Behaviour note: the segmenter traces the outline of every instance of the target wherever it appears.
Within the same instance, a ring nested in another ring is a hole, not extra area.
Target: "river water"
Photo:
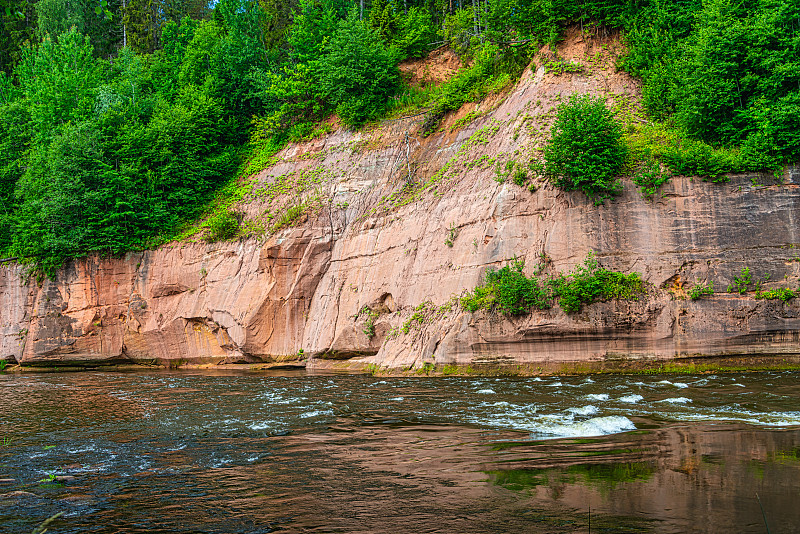
[[[593,376],[530,378],[383,378],[360,375],[310,375],[300,372],[222,373],[182,372],[0,375],[0,532],[26,533],[59,511],[64,514],[49,525],[48,533],[230,533],[319,532],[373,533],[474,532],[725,532],[800,532],[800,374],[792,372],[747,373],[689,376]]]

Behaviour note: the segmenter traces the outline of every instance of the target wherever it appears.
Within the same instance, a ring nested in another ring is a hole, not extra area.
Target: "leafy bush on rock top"
[[[622,130],[614,115],[605,105],[603,101],[590,95],[577,95],[573,94],[566,103],[559,105],[557,117],[551,131],[551,139],[544,151],[544,173],[554,181],[555,185],[567,191],[578,190],[583,192],[598,204],[611,197],[621,189],[621,185],[617,177],[625,161],[627,150],[622,140]]]

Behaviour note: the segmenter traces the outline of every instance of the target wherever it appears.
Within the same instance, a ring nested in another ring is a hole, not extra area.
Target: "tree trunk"
[[[126,0],[122,0],[122,11],[121,16],[123,24],[123,47],[127,47],[127,25],[125,21],[126,19],[125,14],[127,7]]]
[[[472,0],[473,20],[473,33],[474,35],[478,35],[479,30],[478,26],[477,15],[477,11],[475,3],[475,0]]]

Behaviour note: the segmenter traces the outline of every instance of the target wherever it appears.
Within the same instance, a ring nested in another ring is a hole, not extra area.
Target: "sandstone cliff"
[[[648,203],[628,179],[622,196],[597,208],[580,193],[565,193],[540,180],[534,189],[496,180],[496,167],[510,160],[526,162],[540,154],[558,101],[575,91],[603,94],[613,106],[637,106],[637,82],[611,67],[619,44],[571,36],[560,55],[585,65],[582,73],[548,74],[540,57],[511,90],[447,118],[438,132],[424,139],[418,135],[421,116],[397,120],[355,133],[340,129],[320,139],[285,148],[277,162],[254,177],[240,206],[253,237],[225,243],[184,242],[119,258],[90,257],[69,263],[55,278],[39,284],[26,278],[23,265],[0,266],[0,358],[27,364],[142,362],[304,362],[310,367],[373,364],[395,368],[436,364],[506,364],[672,358],[691,356],[800,354],[800,303],[757,300],[752,295],[726,294],[724,288],[744,266],[756,276],[771,275],[767,287],[797,287],[800,271],[800,237],[794,217],[800,204],[800,168],[792,168],[780,179],[739,175],[722,185],[676,176]],[[550,271],[567,270],[582,260],[593,249],[604,266],[625,272],[638,271],[651,286],[646,297],[636,301],[598,303],[569,316],[558,308],[515,319],[462,311],[453,298],[478,284],[484,272],[517,256],[532,266],[544,253]],[[686,283],[714,281],[718,294],[698,301],[682,300]],[[305,206],[305,216],[289,218],[296,206]]]

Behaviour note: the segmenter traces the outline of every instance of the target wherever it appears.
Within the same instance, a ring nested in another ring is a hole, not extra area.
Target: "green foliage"
[[[452,223],[447,231],[447,236],[445,240],[446,246],[452,248],[457,237],[459,232],[457,226],[456,228],[455,223]]]
[[[694,285],[689,292],[689,298],[692,300],[697,300],[705,296],[710,296],[714,294],[713,281],[706,284],[699,283]]]
[[[372,0],[368,22],[369,26],[377,32],[387,45],[396,49],[401,58],[416,57],[423,57],[431,48],[430,44],[437,40],[437,27],[429,10],[419,6],[414,6],[404,12],[395,1]]]
[[[64,259],[94,251],[114,253],[151,246],[200,213],[218,185],[226,182],[237,167],[238,151],[231,110],[215,97],[215,84],[203,77],[187,77],[179,90],[176,86],[182,61],[180,45],[170,47],[175,56],[141,57],[123,49],[112,69],[105,69],[95,58],[87,38],[72,30],[55,38],[46,37],[40,46],[27,49],[14,74],[23,82],[11,101],[0,107],[0,126],[7,134],[0,143],[7,149],[0,161],[0,200],[15,207],[13,212],[0,218],[0,228],[5,228],[0,244],[10,254],[32,258],[51,275]],[[187,37],[183,51],[191,56],[192,40]]]
[[[698,176],[714,182],[726,182],[728,173],[755,171],[762,168],[760,164],[742,150],[723,147],[715,148],[705,142],[692,139],[684,131],[664,123],[632,124],[626,128],[624,140],[629,152],[629,159],[637,169],[633,177],[634,182],[641,186],[643,195],[648,198],[664,183],[669,180],[671,174],[690,176]],[[664,172],[662,167],[666,167],[670,172]]]
[[[356,317],[365,316],[366,318],[362,331],[370,340],[375,336],[375,320],[379,317],[379,313],[373,310],[367,306],[364,306],[359,312]]]
[[[680,158],[700,160],[700,166],[687,165],[680,173],[693,173],[696,169],[705,176],[719,176],[727,166],[774,170],[784,163],[800,159],[800,138],[798,134],[798,116],[800,97],[800,49],[796,45],[800,36],[800,27],[797,23],[800,6],[775,0],[762,0],[749,4],[725,0],[691,1],[676,3],[665,0],[652,0],[624,22],[630,47],[624,65],[630,72],[643,78],[644,103],[652,116],[659,119],[671,117],[690,139],[704,141],[716,149],[740,145],[742,149],[739,162],[722,158],[709,147],[693,146]]]
[[[538,278],[528,278],[523,272],[524,262],[517,260],[496,271],[491,270],[486,274],[485,285],[492,288],[492,295],[494,302],[494,309],[506,315],[517,315],[529,312],[531,308],[544,309],[550,308],[550,292],[545,288],[541,287]]]
[[[544,151],[545,174],[552,178],[556,186],[569,191],[580,190],[599,204],[619,191],[621,186],[617,178],[626,157],[626,148],[622,141],[622,133],[619,123],[603,101],[588,95],[572,95],[567,102],[560,105],[556,119],[551,131],[551,138]]]
[[[22,59],[14,73],[20,82],[23,98],[27,101],[29,113],[38,138],[45,138],[55,129],[68,123],[74,123],[89,118],[93,110],[96,92],[103,78],[102,66],[93,56],[93,48],[88,38],[72,29],[56,37],[46,36],[39,46],[24,48]]]
[[[238,234],[240,226],[240,215],[228,209],[214,214],[205,221],[204,225],[207,229],[205,235],[203,236],[206,241],[211,242],[230,240]]]
[[[422,57],[432,48],[432,44],[437,40],[437,26],[429,11],[419,6],[415,6],[410,8],[406,14],[399,18],[399,32],[391,39],[390,44],[401,52],[401,57],[408,58],[417,58]]]
[[[533,277],[529,277],[524,274],[524,262],[516,259],[499,270],[489,270],[484,279],[475,289],[460,298],[462,308],[472,312],[482,309],[499,312],[505,315],[519,315],[528,313],[533,309],[549,309],[556,301],[566,313],[572,313],[578,311],[582,305],[602,300],[619,299],[637,299],[645,290],[645,286],[638,273],[625,274],[603,269],[591,252],[582,265],[578,266],[572,273],[562,273],[546,279],[537,278],[544,265],[538,265]]]
[[[594,255],[590,253],[582,265],[580,265],[569,275],[561,274],[552,280],[552,284],[559,304],[565,312],[570,313],[578,311],[582,304],[589,304],[599,300],[626,299],[636,300],[639,296],[645,292],[645,286],[638,273],[624,274],[602,268]]]
[[[580,73],[584,70],[582,65],[556,57],[555,59],[545,61],[543,64],[547,73],[553,73],[557,75],[562,75],[566,73]]]
[[[728,293],[737,292],[740,294],[745,294],[749,287],[752,282],[749,267],[744,267],[739,274],[735,276],[733,284],[729,285],[727,289]]]
[[[800,293],[789,288],[776,288],[766,291],[757,291],[755,297],[756,299],[773,300],[779,300],[786,302],[791,299],[797,297]]]
[[[459,71],[457,75],[436,90],[435,94],[431,96],[431,108],[426,114],[422,129],[423,135],[429,135],[434,132],[445,113],[459,109],[465,102],[478,101],[493,92],[499,91],[519,77],[528,62],[528,56],[522,51],[502,48],[490,42],[476,47],[472,65]]]
[[[376,32],[366,27],[357,17],[353,10],[347,18],[340,22],[335,33],[325,48],[325,54],[319,61],[320,89],[326,100],[336,111],[344,123],[353,126],[358,126],[369,120],[376,118],[385,110],[388,101],[398,90],[400,78],[396,64],[397,56],[393,50],[387,49]]]
[[[520,187],[524,185],[528,178],[526,170],[521,166],[517,166],[513,174],[512,180],[516,185],[520,186]]]
[[[660,187],[670,179],[670,174],[663,171],[659,162],[654,159],[649,159],[641,164],[632,178],[633,182],[639,186],[643,197],[648,200],[652,200],[653,195],[657,192]]]
[[[270,230],[273,234],[274,233],[293,224],[305,213],[309,206],[303,203],[302,203],[288,207],[281,215],[280,215],[272,226]]]

